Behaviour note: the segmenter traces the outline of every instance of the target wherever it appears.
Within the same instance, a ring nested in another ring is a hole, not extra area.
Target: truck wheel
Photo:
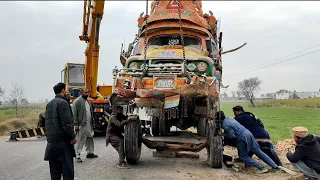
[[[156,116],[152,116],[151,127],[152,131],[152,135],[155,136],[159,136],[159,118]]]
[[[207,159],[207,163],[213,168],[222,168],[223,158],[223,143],[222,136],[216,135],[215,134],[216,129],[216,125],[214,121],[208,121],[207,126],[207,139],[209,147],[207,147],[207,155],[208,155]]]
[[[200,136],[205,137],[206,135],[206,121],[207,123],[206,119],[208,118],[200,118],[198,119],[197,134]]]
[[[171,128],[169,123],[166,119],[166,118],[162,116],[162,117],[159,118],[159,124],[160,134],[163,136],[167,136],[169,134],[170,130],[170,128]]]
[[[129,164],[137,164],[140,159],[141,151],[141,147],[142,143],[140,139],[141,133],[142,132],[141,127],[141,123],[139,119],[139,117],[128,117],[131,118],[136,118],[138,119],[129,121],[125,127],[124,134],[124,144],[126,159]]]

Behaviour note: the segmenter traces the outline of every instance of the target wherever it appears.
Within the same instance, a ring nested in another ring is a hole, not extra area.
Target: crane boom
[[[99,57],[99,36],[100,24],[103,16],[104,10],[104,1],[98,0],[84,0],[83,26],[83,30],[82,35],[78,37],[81,41],[85,41],[87,43],[87,47],[85,51],[85,57],[86,55],[85,64],[85,84],[86,88],[90,90],[90,97],[97,98],[98,69]]]

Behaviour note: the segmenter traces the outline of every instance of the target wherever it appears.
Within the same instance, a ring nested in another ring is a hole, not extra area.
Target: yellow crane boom
[[[97,86],[98,74],[99,52],[99,34],[100,26],[104,11],[104,1],[98,0],[84,0],[83,24],[83,30],[82,35],[78,37],[81,41],[85,41],[87,43],[87,47],[85,51],[85,57],[86,55],[85,64],[85,84],[86,88],[90,90],[90,98],[97,98]]]

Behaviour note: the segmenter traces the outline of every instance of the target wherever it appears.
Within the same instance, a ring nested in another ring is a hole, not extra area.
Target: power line
[[[312,49],[316,47],[319,47],[320,45],[319,43],[318,45],[316,45],[312,47],[304,49],[300,51],[298,51],[296,52],[282,57],[269,61],[259,65],[257,67],[253,68],[250,69],[255,69],[255,68],[263,66],[264,65],[268,64],[272,62],[274,62],[278,60],[286,58],[296,54],[298,54],[305,51]]]
[[[232,75],[224,78],[224,79],[228,78],[241,74],[254,71],[260,69],[261,69],[272,66],[278,64],[288,61],[293,60],[300,57],[306,56],[312,54],[313,54],[320,51],[320,49],[317,50],[313,51],[312,51],[308,53],[307,53],[297,56],[287,59],[286,59],[282,61],[277,62],[266,66],[261,67],[246,71],[247,72],[243,72],[235,74]]]

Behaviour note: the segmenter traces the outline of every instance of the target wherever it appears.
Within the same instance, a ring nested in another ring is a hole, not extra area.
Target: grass
[[[283,107],[272,107],[274,108],[258,107],[252,108],[245,104],[241,104],[245,110],[253,113],[261,119],[264,124],[265,128],[269,133],[274,143],[280,140],[288,139],[292,137],[291,129],[296,126],[303,126],[309,129],[309,133],[314,134],[320,135],[320,109],[308,108],[286,108],[289,107],[295,107],[290,103]],[[221,104],[221,110],[223,110],[227,116],[233,117],[232,107],[239,104],[232,104]],[[297,107],[302,107],[298,103]],[[296,100],[292,102],[296,102],[300,100]],[[302,104],[305,102],[304,100]],[[285,101],[290,102],[292,101]]]
[[[293,108],[320,108],[320,98],[314,98],[312,99],[293,99],[275,100],[269,100],[255,103],[256,107],[274,107]]]
[[[10,106],[0,106],[0,136],[3,135],[8,135],[12,131],[25,129],[34,128],[37,126],[38,118],[39,114],[44,111],[45,108],[44,105],[31,105],[27,106],[23,106],[18,108],[18,115],[16,118],[15,109]]]
[[[248,106],[247,104],[241,104],[246,110],[252,112],[262,120],[274,143],[275,141],[291,138],[291,129],[296,126],[304,126],[308,128],[310,133],[320,135],[320,108],[313,108],[315,104],[320,103],[320,99],[302,99],[300,100],[278,100],[266,101],[257,103],[258,107],[253,108]],[[44,105],[34,105],[30,106],[24,107],[19,110],[19,118],[15,118],[14,110],[10,107],[6,106],[0,106],[0,135],[8,134],[9,131],[11,131],[22,128],[27,128],[36,127],[38,116],[40,112],[44,111]],[[225,112],[227,116],[233,117],[232,107],[239,104],[235,103],[227,103],[221,104],[221,109]],[[311,108],[304,108],[306,107],[313,107]]]

